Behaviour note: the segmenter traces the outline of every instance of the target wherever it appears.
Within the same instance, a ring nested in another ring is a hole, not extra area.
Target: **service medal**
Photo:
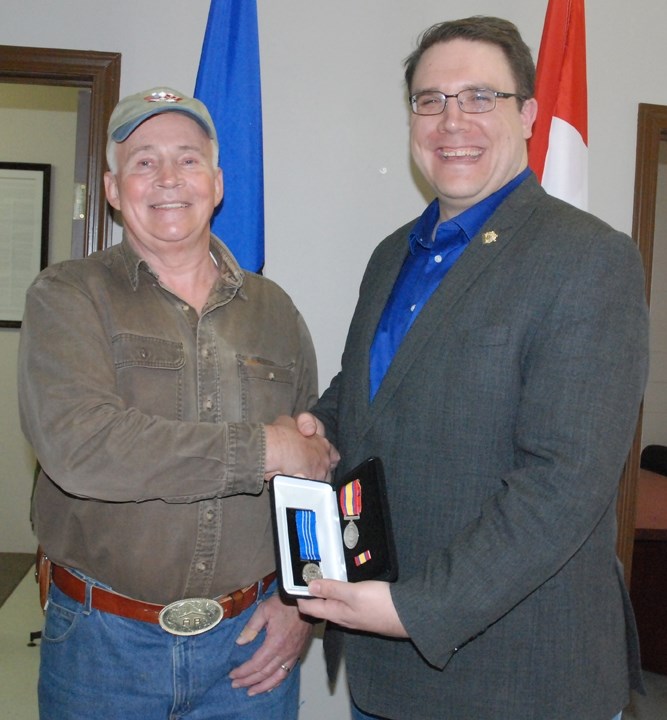
[[[302,572],[302,577],[304,581],[307,585],[312,581],[318,579],[322,579],[323,575],[321,570],[318,564],[310,562],[303,567]]]
[[[344,530],[343,537],[344,542],[345,546],[349,549],[353,549],[357,544],[359,540],[359,531],[357,527],[354,522],[350,521]]]
[[[321,559],[318,544],[316,528],[316,513],[312,510],[297,510],[295,515],[296,519],[297,533],[299,544],[299,553],[301,561],[308,561],[302,570],[302,577],[307,586],[313,579],[320,579],[324,576],[318,563]]]
[[[344,518],[348,523],[344,530],[343,539],[345,546],[349,549],[353,549],[357,544],[359,540],[359,529],[353,521],[359,519],[361,515],[362,505],[362,490],[360,481],[356,479],[341,488],[339,492],[339,505]]]

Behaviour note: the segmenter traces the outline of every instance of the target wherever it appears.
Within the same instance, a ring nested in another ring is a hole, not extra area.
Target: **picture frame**
[[[23,313],[26,291],[38,273],[47,266],[49,254],[49,225],[51,164],[11,162],[0,162],[0,327],[20,328]]]

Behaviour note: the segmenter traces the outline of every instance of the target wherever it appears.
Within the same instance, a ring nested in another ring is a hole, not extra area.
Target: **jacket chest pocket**
[[[483,326],[463,329],[455,336],[444,339],[442,345],[441,363],[435,365],[432,380],[447,389],[447,396],[450,401],[456,401],[462,408],[470,406],[470,398],[474,397],[482,404],[486,402],[493,402],[516,391],[516,384],[520,379],[520,359],[518,355],[519,349],[508,326]]]
[[[185,361],[184,349],[181,343],[162,339],[124,333],[114,337],[112,343],[118,392],[129,407],[135,407],[145,413],[153,414],[172,419],[180,418],[182,412],[183,372]]]
[[[295,363],[290,363],[286,365],[278,365],[269,360],[262,358],[237,355],[237,365],[240,383],[242,422],[271,422],[279,415],[292,415],[294,408],[295,386]]]

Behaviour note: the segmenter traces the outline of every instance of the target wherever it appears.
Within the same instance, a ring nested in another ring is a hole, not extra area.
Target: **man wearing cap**
[[[204,104],[170,88],[156,88],[122,99],[110,117],[105,186],[108,202],[123,216],[123,242],[82,260],[67,261],[45,268],[28,290],[19,351],[19,397],[22,427],[41,465],[34,492],[33,519],[39,543],[53,565],[41,647],[39,698],[41,720],[100,717],[126,720],[177,717],[218,718],[296,718],[299,687],[297,663],[311,630],[293,605],[284,604],[275,591],[275,560],[265,479],[278,471],[324,479],[338,460],[334,448],[320,438],[303,438],[289,417],[313,404],[317,391],[316,360],[307,327],[288,296],[270,280],[241,270],[228,248],[210,233],[209,221],[224,192],[216,132]]]

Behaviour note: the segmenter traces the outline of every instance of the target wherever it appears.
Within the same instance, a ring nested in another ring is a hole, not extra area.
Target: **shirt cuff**
[[[230,423],[228,427],[227,452],[227,485],[231,494],[247,493],[257,495],[261,493],[264,485],[264,475],[266,448],[266,436],[263,424],[239,423]]]

